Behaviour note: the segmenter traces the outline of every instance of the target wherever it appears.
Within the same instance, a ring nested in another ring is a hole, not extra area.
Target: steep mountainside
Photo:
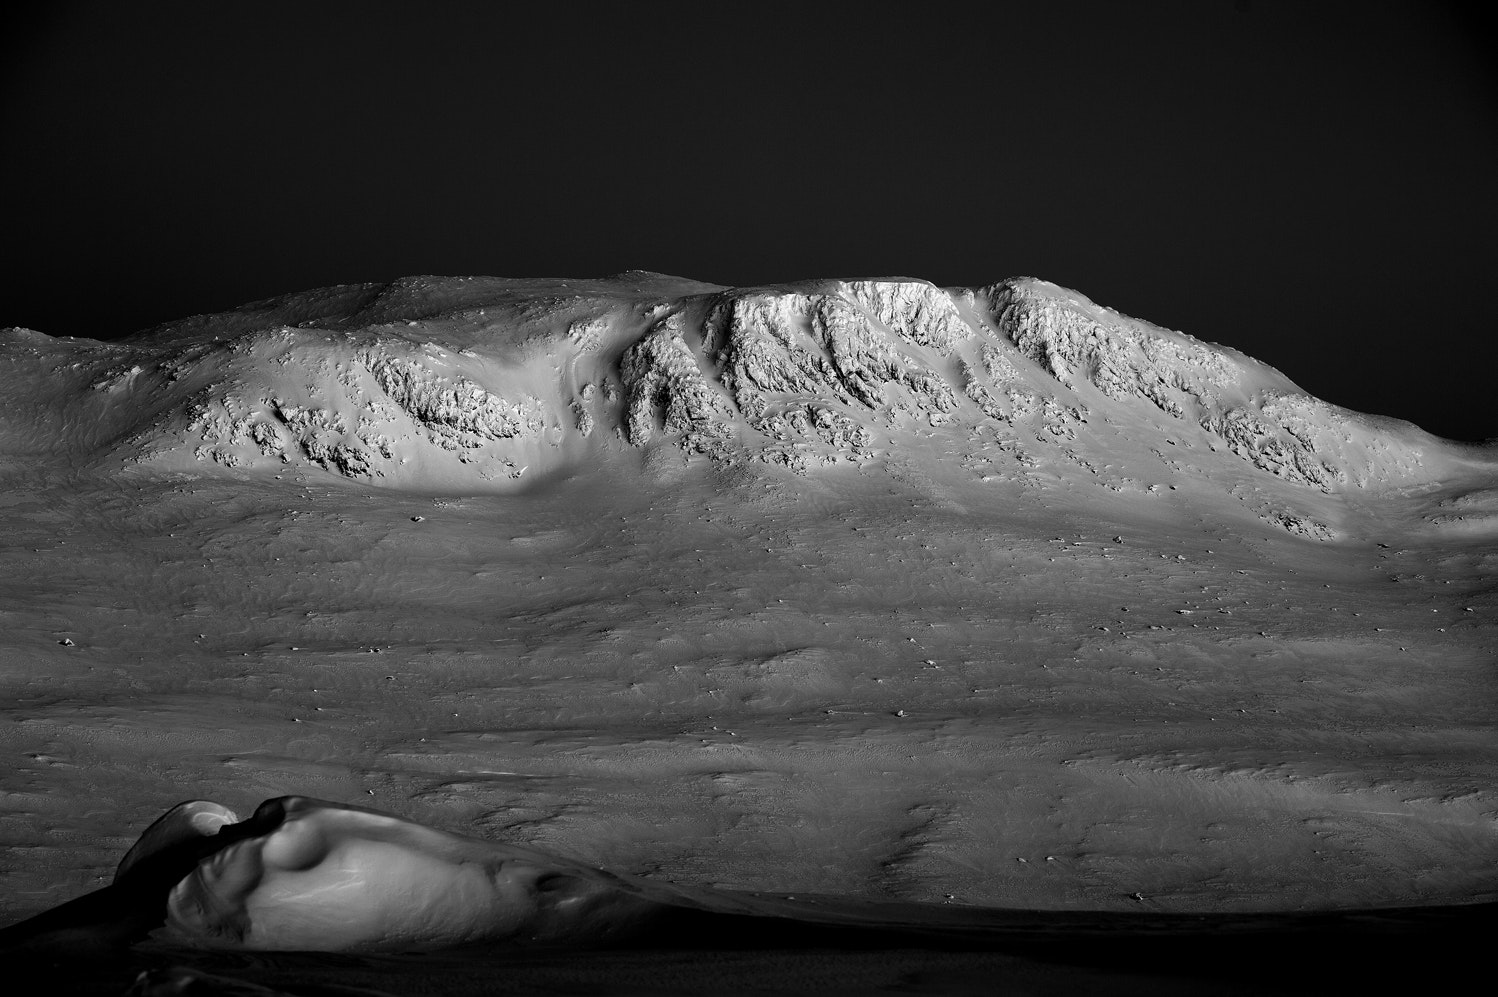
[[[264,474],[295,464],[384,487],[502,491],[640,449],[668,446],[730,466],[772,465],[801,473],[842,466],[896,466],[945,446],[945,469],[986,481],[1087,483],[1115,492],[1158,493],[1193,475],[1217,479],[1260,517],[1308,537],[1333,538],[1339,506],[1314,499],[1422,486],[1454,461],[1485,460],[1405,423],[1356,414],[1305,394],[1280,373],[1237,352],[1127,317],[1044,281],[1020,277],[978,289],[944,290],[916,279],[821,281],[735,290],[636,271],[601,281],[520,281],[489,278],[417,278],[312,291],[182,321],[117,344],[59,340],[11,329],[0,342],[11,367],[11,450],[66,451],[77,461],[109,456],[169,469]]]

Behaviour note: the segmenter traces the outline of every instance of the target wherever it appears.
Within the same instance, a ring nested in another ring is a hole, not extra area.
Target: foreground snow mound
[[[130,946],[146,939],[203,949],[322,952],[419,952],[483,942],[510,945],[600,945],[649,937],[679,943],[694,937],[801,938],[810,926],[883,930],[972,929],[988,922],[926,905],[882,905],[731,892],[608,873],[540,850],[454,834],[377,811],[290,795],[266,801],[245,821],[218,803],[194,800],[175,806],[150,826],[122,860],[111,885],[0,931],[0,953],[88,948],[92,952]]]
[[[920,280],[815,281],[761,288],[730,289],[633,272],[600,281],[519,281],[490,278],[417,278],[308,292],[167,326],[122,344],[58,341],[19,329],[0,337],[0,355],[36,376],[13,378],[0,440],[11,454],[62,449],[74,457],[100,453],[171,470],[224,469],[246,475],[298,466],[381,486],[505,490],[639,448],[666,445],[725,464],[766,463],[801,472],[933,452],[932,430],[948,441],[955,466],[991,465],[1002,478],[1025,479],[1030,468],[1094,486],[1105,466],[1128,490],[1159,490],[1178,472],[1222,470],[1327,495],[1439,476],[1443,443],[1407,424],[1361,416],[1306,395],[1279,372],[1240,354],[1125,316],[1044,281],[1018,277],[979,289],[945,290]]]
[[[171,890],[167,903],[165,938],[197,946],[273,950],[361,951],[429,949],[483,940],[515,939],[531,942],[594,941],[629,932],[661,907],[611,875],[528,849],[459,836],[378,812],[301,797],[269,799],[245,822],[223,826],[217,835],[228,842],[205,858]]]

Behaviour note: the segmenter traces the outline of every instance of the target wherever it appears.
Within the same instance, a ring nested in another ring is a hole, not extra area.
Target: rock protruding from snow
[[[1066,388],[1088,385],[1112,400],[1127,403],[1143,401],[1177,420],[1193,422],[1225,444],[1229,451],[1279,478],[1329,493],[1348,483],[1362,486],[1379,479],[1412,473],[1419,465],[1419,453],[1406,446],[1374,439],[1356,416],[1300,392],[1278,372],[1185,335],[1132,319],[1043,281],[1016,278],[985,289],[996,325],[1021,353]]]
[[[719,376],[739,409],[752,419],[763,416],[770,409],[770,395],[813,395],[825,392],[841,395],[836,374],[827,358],[814,345],[807,332],[807,318],[813,298],[797,293],[735,295],[719,306],[707,341]]]
[[[682,447],[704,453],[718,453],[730,437],[729,421],[733,416],[733,406],[716,386],[709,384],[685,338],[685,323],[680,313],[674,313],[658,321],[642,339],[626,350],[620,361],[620,372],[626,388],[625,434],[629,442],[639,446],[649,442],[659,429],[679,437]]]
[[[810,310],[810,330],[815,341],[830,359],[835,382],[852,398],[870,409],[886,403],[886,386],[899,383],[906,366],[904,360],[887,339],[874,330],[863,313],[844,297],[824,294]]]
[[[1219,413],[1209,413],[1202,416],[1201,425],[1224,440],[1232,452],[1261,468],[1293,482],[1313,486],[1327,492],[1347,480],[1347,475],[1329,464],[1318,453],[1308,436],[1298,435],[1271,421],[1272,409],[1262,407],[1257,415],[1251,407],[1235,407]]]
[[[1214,408],[1220,404],[1218,391],[1235,383],[1232,367],[1223,354],[1178,334],[1166,336],[1164,330],[1150,329],[1052,286],[1033,281],[1009,281],[989,289],[990,304],[998,327],[1026,357],[1036,362],[1064,385],[1072,388],[1079,381],[1088,382],[1109,398],[1122,401],[1142,398],[1177,419],[1198,407]]]
[[[832,285],[818,292],[730,292],[724,295],[708,322],[707,340],[721,377],[741,411],[751,418],[766,416],[776,398],[819,399],[844,406],[856,403],[865,410],[904,403],[947,413],[957,407],[952,385],[934,369],[923,345],[950,352],[963,333],[971,334],[942,290],[920,283],[913,292],[887,282],[862,282],[856,285]],[[947,309],[936,306],[934,296],[942,296]]]
[[[949,354],[961,342],[971,337],[973,331],[966,325],[948,292],[922,281],[884,281],[857,281],[846,284],[846,294],[880,323],[905,341]]]
[[[462,376],[443,377],[419,362],[371,352],[362,358],[385,394],[415,420],[444,435],[469,435],[492,440],[511,439],[525,433],[538,433],[544,424],[534,402],[511,403]]]

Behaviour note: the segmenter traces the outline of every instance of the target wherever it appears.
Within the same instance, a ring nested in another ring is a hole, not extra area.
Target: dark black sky
[[[0,177],[5,193],[0,323],[101,338],[291,290],[419,273],[589,277],[639,267],[735,285],[819,276],[914,275],[945,285],[977,285],[1018,273],[1045,277],[1128,313],[1241,349],[1279,367],[1309,391],[1350,407],[1408,418],[1455,439],[1498,437],[1491,342],[1498,242],[1498,84],[1487,27],[1439,4],[1187,0],[1179,3],[618,3],[194,3],[47,3],[6,15],[0,73]]]

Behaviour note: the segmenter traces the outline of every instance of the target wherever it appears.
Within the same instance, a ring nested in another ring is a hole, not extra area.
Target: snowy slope
[[[173,929],[154,943],[375,948],[503,937],[576,887],[579,911],[611,902],[602,882],[674,907],[815,894],[853,906],[914,901],[936,909],[1191,914],[1454,903],[1498,897],[1498,743],[1492,738],[1498,595],[1498,463],[1493,452],[1316,401],[1268,366],[1027,278],[950,291],[917,280],[826,280],[740,290],[634,272],[596,281],[416,278],[291,295],[106,343],[11,329],[0,336],[0,745],[0,920],[13,921],[109,890],[121,856],[156,817],[186,798],[224,801],[185,812],[141,838],[117,882],[155,885],[119,922],[135,930],[174,903]],[[283,796],[341,801],[278,804],[181,866],[149,858]],[[517,861],[514,881],[473,875],[474,856]],[[402,920],[403,897],[432,915]]]

